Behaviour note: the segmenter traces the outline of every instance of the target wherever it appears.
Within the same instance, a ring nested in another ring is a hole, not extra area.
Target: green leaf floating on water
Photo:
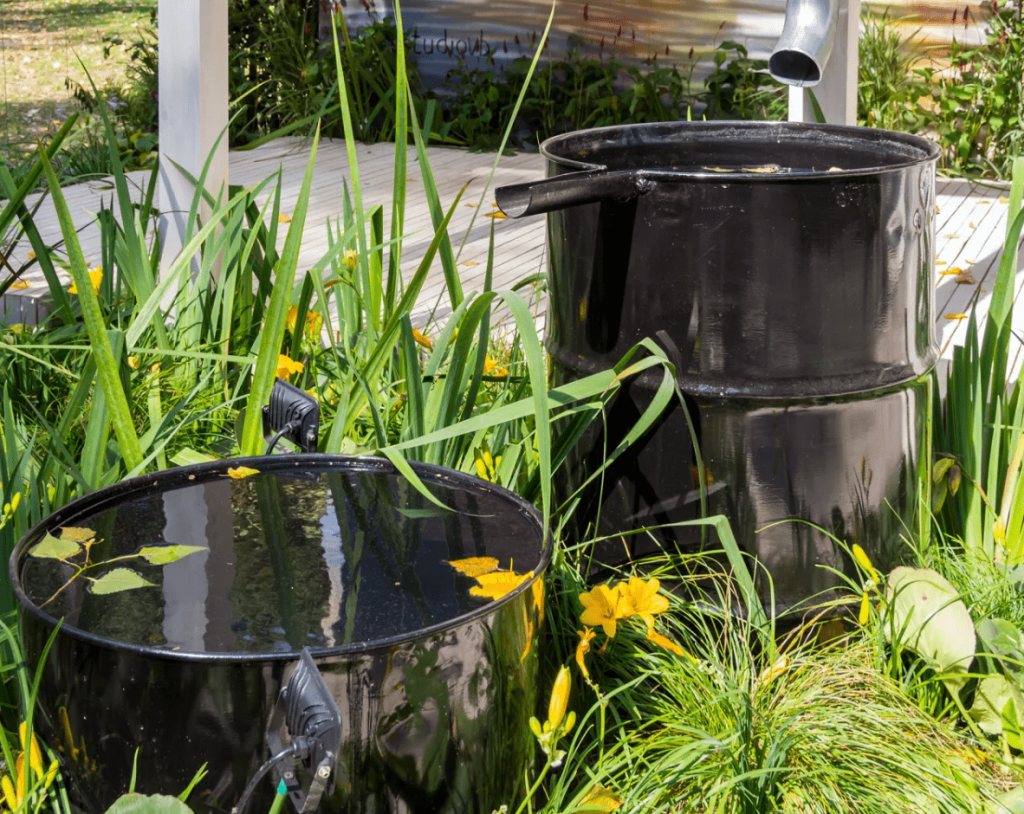
[[[167,565],[196,552],[209,550],[207,548],[200,546],[173,544],[169,545],[159,545],[145,546],[139,549],[138,554],[152,565]]]
[[[102,595],[116,593],[154,585],[136,572],[126,568],[116,568],[93,581],[90,590],[95,594]]]
[[[53,559],[65,560],[83,550],[79,543],[69,540],[59,539],[47,533],[42,541],[31,548],[28,552],[30,556]]]

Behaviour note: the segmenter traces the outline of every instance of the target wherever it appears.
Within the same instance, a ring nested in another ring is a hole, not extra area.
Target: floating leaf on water
[[[781,169],[777,166],[765,166],[761,167],[743,167],[741,171],[762,174],[773,174],[781,172]]]
[[[486,574],[482,574],[476,577],[480,585],[470,589],[470,594],[474,596],[498,600],[510,593],[534,575],[532,571],[522,575],[517,574],[513,571],[499,571]]]
[[[471,577],[476,577],[496,571],[499,566],[499,562],[496,558],[490,557],[473,557],[469,558],[451,561],[445,561],[451,566],[464,575]]]
[[[702,168],[708,171],[722,173],[730,173],[736,171],[730,168],[716,167],[712,167],[706,166]]]
[[[30,556],[50,559],[65,560],[81,551],[81,546],[72,540],[60,539],[47,534],[42,541],[31,548],[28,552]]]
[[[174,544],[157,545],[145,546],[139,549],[138,554],[152,565],[164,565],[172,563],[198,551],[205,551],[209,549],[201,546]]]
[[[98,595],[112,594],[144,587],[151,587],[155,585],[145,579],[139,574],[129,568],[116,568],[93,581],[90,587],[91,592]]]
[[[259,470],[250,467],[242,466],[237,467],[232,467],[227,470],[227,476],[233,479],[242,479],[254,475],[259,474]]]
[[[94,540],[96,532],[93,529],[73,527],[63,527],[61,530],[61,539],[81,543],[87,543]]]

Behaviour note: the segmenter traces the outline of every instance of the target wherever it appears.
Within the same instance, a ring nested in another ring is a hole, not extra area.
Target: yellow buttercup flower
[[[616,633],[618,620],[624,618],[622,596],[617,585],[614,589],[604,585],[597,585],[592,591],[580,594],[579,599],[585,609],[580,617],[581,623],[587,626],[594,627],[601,626],[608,637],[613,638]]]
[[[278,359],[277,368],[277,377],[284,379],[288,379],[292,373],[300,373],[304,368],[303,362],[293,360],[284,354],[280,354]]]
[[[623,618],[634,615],[640,616],[644,621],[649,629],[653,628],[655,614],[661,613],[668,609],[669,603],[667,598],[659,594],[660,581],[656,578],[645,581],[638,577],[631,577],[628,582],[619,583],[618,587],[622,598],[622,612]]]
[[[585,657],[592,647],[590,643],[597,633],[589,627],[585,627],[583,631],[577,631],[580,641],[576,649],[575,659],[578,666],[585,679],[590,680],[589,673],[585,663]]]
[[[96,269],[88,272],[94,293],[98,293],[100,288],[103,276],[102,267],[98,266]],[[73,280],[70,289],[69,287],[68,293],[75,294],[79,294],[76,283]]]

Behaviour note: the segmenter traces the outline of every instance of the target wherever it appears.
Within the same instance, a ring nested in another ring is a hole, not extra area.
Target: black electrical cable
[[[272,438],[269,443],[266,453],[268,455],[272,454],[274,448],[284,435],[300,428],[300,425],[296,422],[289,422],[286,426],[276,433]]]
[[[272,757],[260,767],[250,780],[243,792],[238,802],[231,810],[231,814],[242,814],[258,782],[279,762],[293,755],[304,757],[308,755],[312,747],[311,739],[299,736],[295,738],[290,746]]]

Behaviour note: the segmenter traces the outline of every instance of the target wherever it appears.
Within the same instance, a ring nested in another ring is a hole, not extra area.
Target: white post
[[[223,193],[226,197],[228,174],[227,126],[228,118],[228,0],[158,0],[159,56],[158,90],[160,147],[159,202],[162,246],[161,270],[165,271],[180,253],[189,210],[194,194],[194,187],[173,164],[177,163],[197,179],[217,139],[221,138],[206,178],[205,187],[215,198]],[[204,206],[199,215],[208,217],[210,209]]]
[[[836,37],[831,55],[822,75],[822,79],[813,91],[828,124],[853,125],[857,124],[857,96],[859,61],[859,32],[860,0],[840,0]],[[790,121],[816,122],[815,111],[805,90],[790,87]],[[801,97],[802,106],[794,103],[796,96]]]

